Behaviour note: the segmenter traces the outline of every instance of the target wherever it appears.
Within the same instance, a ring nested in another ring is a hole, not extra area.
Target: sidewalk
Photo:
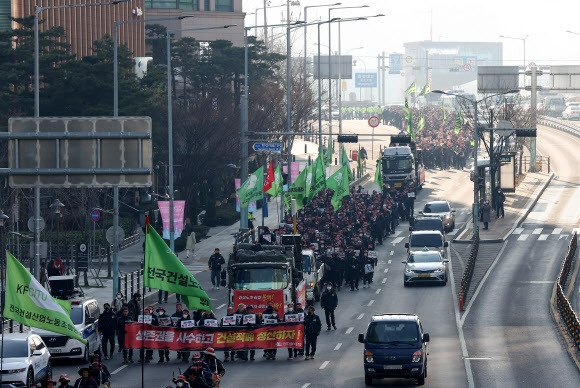
[[[522,223],[554,176],[554,173],[531,172],[527,172],[522,182],[517,185],[514,193],[505,193],[506,199],[504,206],[505,218],[497,218],[493,209],[490,215],[489,230],[483,230],[483,223],[479,222],[478,231],[479,229],[480,242],[499,242],[503,241]],[[473,228],[473,222],[468,222],[463,230],[458,233],[458,237],[452,242],[464,243],[472,242]]]

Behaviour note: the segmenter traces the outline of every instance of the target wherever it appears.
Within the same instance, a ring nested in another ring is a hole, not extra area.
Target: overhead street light
[[[35,118],[40,117],[39,106],[39,46],[39,14],[44,10],[72,8],[93,7],[108,5],[115,5],[127,2],[130,0],[115,0],[110,2],[100,3],[67,4],[65,5],[39,6],[35,6],[34,11],[34,108]],[[34,276],[40,280],[40,188],[37,184],[34,188],[34,234],[35,238],[34,245],[34,261],[33,259]]]
[[[513,93],[519,93],[519,89],[513,89],[505,92],[493,94],[479,100],[473,100],[459,94],[450,93],[440,90],[432,90],[431,93],[442,94],[452,96],[459,98],[472,105],[474,110],[473,125],[473,139],[474,145],[473,144],[474,176],[473,174],[474,185],[473,211],[473,236],[474,240],[478,233],[479,198],[479,182],[478,159],[478,145],[479,141],[478,126],[478,112],[477,107],[480,102],[493,97]]]
[[[526,41],[529,36],[530,35],[525,35],[525,38],[507,36],[503,35],[499,35],[500,38],[516,40],[518,40],[522,41],[523,45],[523,60],[524,72],[525,72],[527,67],[526,62]],[[524,87],[525,85],[525,76],[524,78]]]

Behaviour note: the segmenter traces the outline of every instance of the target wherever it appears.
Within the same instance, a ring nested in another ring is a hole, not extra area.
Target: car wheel
[[[404,281],[404,283],[403,281],[404,287],[408,287],[409,286],[408,282]]]
[[[87,344],[85,348],[83,359],[83,362],[88,363],[89,363],[90,359],[90,354],[89,345]]]
[[[373,378],[369,376],[366,376],[365,374],[365,385],[370,386],[372,386],[373,382]]]
[[[26,383],[26,387],[29,388],[34,384],[34,373],[32,369],[29,369],[27,374]]]
[[[420,385],[424,385],[425,383],[425,377],[426,377],[424,373],[423,375],[418,378],[417,380],[417,384]]]
[[[53,372],[52,369],[52,363],[49,359],[49,361],[47,365],[45,380],[48,379],[52,379]]]

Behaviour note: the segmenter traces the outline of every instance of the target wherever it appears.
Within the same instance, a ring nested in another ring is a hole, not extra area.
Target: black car
[[[441,218],[437,217],[415,217],[411,222],[411,226],[409,227],[409,231],[420,231],[435,230],[440,231],[443,235],[445,232],[443,222]]]
[[[442,220],[446,232],[452,231],[455,227],[455,209],[452,208],[448,201],[432,201],[425,204],[423,211],[419,213],[425,217],[438,217]]]

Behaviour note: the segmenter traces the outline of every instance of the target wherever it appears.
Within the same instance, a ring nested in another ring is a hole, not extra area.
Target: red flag
[[[271,160],[270,162],[265,179],[264,178],[263,191],[264,193],[271,189],[273,183],[275,179],[274,174],[274,168],[273,163]]]
[[[147,234],[149,234],[149,228],[150,224],[149,220],[149,216],[145,216],[146,227],[145,229]]]

